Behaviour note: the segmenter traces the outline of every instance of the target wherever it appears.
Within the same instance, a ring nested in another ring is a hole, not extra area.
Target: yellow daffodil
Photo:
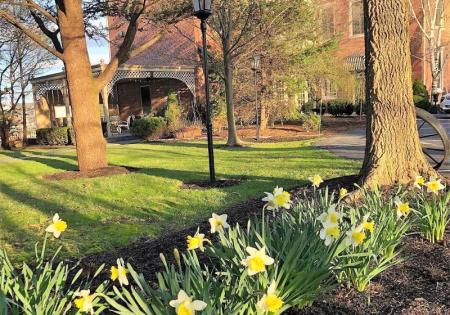
[[[375,226],[375,222],[373,221],[369,221],[369,214],[368,214],[366,215],[365,215],[361,224],[363,230],[366,230],[370,232],[371,233],[373,233]]]
[[[258,300],[257,307],[264,312],[269,312],[274,313],[280,310],[283,305],[284,304],[282,299],[276,295],[276,284],[274,280],[269,287],[266,294],[265,293],[259,302]]]
[[[222,233],[224,232],[224,229],[229,228],[229,224],[227,222],[227,214],[219,215],[213,213],[211,219],[210,217],[209,222],[211,226],[211,233],[213,234],[217,232]]]
[[[355,246],[363,244],[364,240],[365,240],[366,236],[363,230],[363,228],[362,226],[358,226],[358,227],[353,226],[351,230],[346,232],[347,237],[346,239],[346,243],[348,246],[351,245]]]
[[[322,182],[323,184],[323,180],[320,175],[315,175],[312,177],[307,178],[309,179],[309,180],[315,188],[318,188],[319,187]]]
[[[61,220],[58,214],[56,213],[53,217],[52,222],[53,223],[46,228],[46,232],[50,233],[54,233],[53,234],[55,238],[59,238],[62,232],[64,232],[67,228],[67,224],[65,221]]]
[[[348,190],[344,188],[341,188],[339,191],[339,200],[343,199],[348,193]]]
[[[335,204],[331,204],[333,205],[330,205],[327,211],[327,212],[322,213],[317,219],[320,220],[323,225],[328,224],[338,224],[339,220],[343,217],[343,214],[337,211],[336,210],[337,205]]]
[[[90,294],[90,290],[81,290],[75,295],[79,297],[80,298],[75,299],[74,302],[75,306],[82,312],[93,314],[94,314],[93,302],[94,298],[95,300],[96,294]]]
[[[325,223],[322,228],[320,232],[320,238],[325,241],[325,245],[327,246],[331,245],[334,241],[335,240],[339,238],[340,232],[339,226],[337,224]]]
[[[251,276],[266,270],[266,266],[274,264],[274,259],[265,254],[265,246],[258,250],[252,247],[247,247],[246,250],[248,252],[249,256],[245,259],[241,261],[241,264],[247,267],[249,276]]]
[[[176,314],[179,315],[194,315],[196,311],[201,311],[206,308],[207,304],[203,301],[199,300],[194,300],[193,302],[193,298],[188,296],[186,292],[182,290],[180,290],[177,296],[177,300],[171,300],[169,303],[170,306],[175,308],[176,310]]]
[[[290,209],[291,205],[290,193],[286,191],[284,191],[282,187],[277,186],[272,193],[265,192],[266,196],[262,200],[262,201],[267,202],[266,206],[268,210],[277,210],[280,208]]]
[[[438,194],[441,189],[442,191],[445,187],[441,182],[441,180],[434,177],[431,177],[429,181],[430,182],[425,183],[425,185],[427,188],[427,192],[430,193]]]
[[[421,189],[423,185],[424,187],[425,181],[424,177],[420,176],[416,176],[414,183],[414,187],[420,189]]]
[[[205,236],[204,234],[200,234],[198,230],[194,236],[188,236],[187,239],[187,246],[188,250],[192,250],[199,249],[202,251],[204,251],[204,242],[208,242],[210,241],[203,236]]]
[[[111,280],[114,281],[118,280],[120,285],[122,286],[126,285],[125,286],[129,284],[127,277],[127,273],[128,271],[125,267],[122,259],[117,259],[117,268],[116,266],[112,266],[110,272],[111,270]]]
[[[405,203],[401,201],[401,199],[397,196],[394,200],[395,205],[396,203],[397,209],[397,217],[400,218],[409,214],[411,210],[409,206],[409,203]]]

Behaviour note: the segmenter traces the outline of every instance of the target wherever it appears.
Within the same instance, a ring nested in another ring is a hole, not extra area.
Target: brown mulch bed
[[[315,138],[319,136],[318,132],[306,132],[301,126],[289,124],[285,124],[282,126],[277,124],[276,126],[268,128],[262,133],[259,142],[289,141],[304,140]],[[342,132],[351,129],[365,126],[365,118],[360,120],[359,116],[334,117],[326,116],[322,118],[322,129],[320,135],[327,136]],[[255,126],[249,126],[247,127],[238,127],[237,133],[240,138],[246,142],[255,142],[255,137],[256,131]],[[215,137],[225,139],[227,136],[227,130],[223,130],[220,132],[215,134]]]
[[[403,256],[410,257],[405,262],[383,273],[374,279],[365,293],[359,293],[352,289],[340,287],[315,302],[311,307],[301,310],[292,310],[286,314],[412,314],[450,314],[450,249],[448,244],[431,244],[416,234],[405,237]],[[155,273],[163,269],[158,254],[164,253],[169,262],[173,262],[172,253],[174,248],[184,249],[186,245],[186,235],[192,235],[197,231],[197,225],[182,231],[172,231],[156,239],[142,238],[123,248],[116,249],[110,252],[92,255],[83,259],[82,265],[88,273],[92,273],[102,262],[112,266],[118,257],[122,257],[142,273],[151,281],[155,281]],[[234,206],[225,211],[229,216],[230,223],[246,224],[248,219],[260,214],[263,203],[259,197]],[[331,191],[343,187],[352,189],[356,176],[347,176],[340,178],[332,179],[324,182],[323,186],[328,186]],[[312,191],[310,187],[303,187],[292,190],[294,198],[301,198]],[[202,231],[209,231],[209,224],[206,219],[198,224]],[[447,231],[446,240],[450,239],[450,231]]]
[[[44,179],[51,181],[71,180],[75,179],[90,178],[104,177],[109,176],[127,174],[135,171],[138,169],[128,167],[116,166],[109,166],[109,167],[98,169],[91,171],[79,172],[81,171],[65,171],[43,176]]]

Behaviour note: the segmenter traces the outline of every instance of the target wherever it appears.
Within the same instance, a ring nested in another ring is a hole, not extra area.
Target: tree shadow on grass
[[[47,166],[51,168],[69,171],[73,171],[78,169],[78,165],[70,163],[62,159],[71,159],[70,157],[63,156],[59,157],[56,155],[45,156],[44,154],[38,154],[46,157],[38,157],[35,153],[31,153],[31,155],[27,155],[20,151],[15,151],[11,153],[5,152],[0,152],[0,154],[14,158],[24,161],[31,161],[39,163]]]

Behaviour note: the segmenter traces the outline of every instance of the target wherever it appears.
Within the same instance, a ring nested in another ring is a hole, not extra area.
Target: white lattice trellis
[[[36,99],[38,99],[48,91],[56,90],[60,90],[62,94],[63,93],[66,87],[66,85],[63,81],[60,80],[56,81],[52,81],[48,82],[38,83],[34,85],[35,95]]]
[[[176,79],[184,82],[194,96],[196,95],[195,90],[195,73],[192,71],[154,71],[132,70],[118,70],[115,74],[107,86],[108,93],[114,94],[113,88],[115,83],[123,79],[135,79],[158,78],[165,78]]]

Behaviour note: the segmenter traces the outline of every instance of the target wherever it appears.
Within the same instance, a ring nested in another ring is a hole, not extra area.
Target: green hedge
[[[75,144],[75,138],[73,128],[69,127],[54,127],[50,128],[37,129],[36,133],[36,140],[39,145],[62,145]]]
[[[150,116],[142,119],[135,120],[130,130],[131,134],[137,137],[147,139],[152,138],[156,138],[160,137],[163,133],[165,128],[166,128],[167,124],[166,120],[162,117],[154,117]]]
[[[335,100],[327,103],[326,105],[328,113],[334,116],[341,116],[346,115],[351,116],[354,111],[354,105],[350,102],[342,100]]]

